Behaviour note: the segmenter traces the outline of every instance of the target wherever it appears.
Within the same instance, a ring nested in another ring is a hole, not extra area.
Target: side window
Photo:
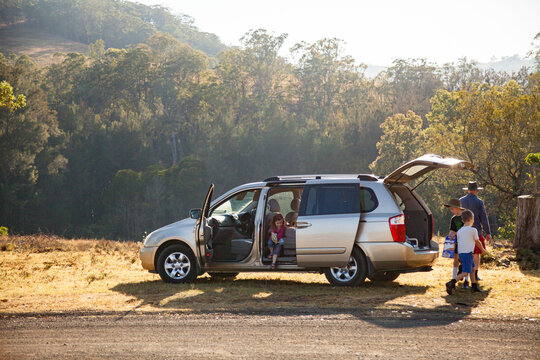
[[[279,205],[279,212],[284,215],[292,211],[290,206],[291,202],[294,197],[294,193],[291,191],[282,191],[280,192],[274,193],[269,195],[268,200],[275,199]]]
[[[299,215],[302,216],[339,214],[360,213],[361,208],[360,193],[360,188],[358,184],[327,184],[325,185],[317,185],[307,186],[304,191],[301,203]]]
[[[259,198],[260,190],[248,190],[235,194],[222,202],[211,211],[211,215],[225,215],[236,214],[240,213],[247,212],[255,208]]]
[[[361,212],[364,213],[370,212],[376,209],[378,205],[378,200],[374,192],[371,188],[364,187],[360,187],[360,200]]]

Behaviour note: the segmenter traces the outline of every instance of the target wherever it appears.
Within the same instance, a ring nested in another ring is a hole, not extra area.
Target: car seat
[[[268,208],[268,211],[265,217],[265,224],[267,225],[267,229],[269,227],[273,218],[276,214],[280,213],[280,206],[276,199],[270,199],[267,204]]]
[[[291,202],[290,206],[292,211],[288,213],[285,217],[285,220],[288,226],[296,227],[296,220],[297,220],[300,203],[300,199],[296,198],[294,198]]]

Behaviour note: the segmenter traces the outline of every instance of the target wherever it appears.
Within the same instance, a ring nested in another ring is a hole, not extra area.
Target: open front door
[[[205,264],[212,260],[213,251],[211,241],[212,235],[212,231],[211,227],[207,223],[207,219],[208,215],[213,192],[214,188],[214,184],[211,184],[207,193],[204,203],[202,207],[201,212],[196,224],[196,238],[197,244],[198,254],[201,264]]]
[[[437,155],[424,155],[401,166],[389,175],[384,178],[384,183],[389,185],[396,184],[402,184],[407,183],[424,175],[431,171],[441,168],[462,169],[470,169],[474,167],[473,164],[467,161],[453,158],[443,158]]]

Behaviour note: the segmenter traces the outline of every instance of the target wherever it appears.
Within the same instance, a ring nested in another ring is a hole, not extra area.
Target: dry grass
[[[323,275],[302,273],[242,273],[234,280],[217,281],[205,276],[198,279],[195,284],[164,284],[157,275],[147,273],[141,267],[138,258],[139,243],[120,242],[101,240],[67,240],[55,237],[40,236],[4,237],[0,241],[0,313],[99,312],[133,311],[142,312],[168,311],[223,312],[260,312],[269,311],[314,313],[320,311],[345,313],[372,312],[384,312],[407,317],[443,314],[487,318],[538,318],[540,314],[540,270],[521,270],[516,262],[514,251],[506,247],[492,249],[490,262],[481,268],[482,285],[486,292],[479,294],[461,290],[449,297],[443,287],[451,272],[451,260],[440,258],[432,272],[404,274],[392,283],[382,284],[366,282],[365,286],[356,288],[332,288]]]

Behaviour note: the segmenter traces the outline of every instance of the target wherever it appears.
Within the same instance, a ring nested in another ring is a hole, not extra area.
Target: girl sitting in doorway
[[[270,235],[268,241],[268,247],[270,251],[268,258],[272,258],[272,263],[271,268],[272,270],[276,268],[276,263],[278,255],[279,254],[284,243],[284,240],[286,228],[284,219],[282,215],[278,213],[272,219],[271,225],[269,231]]]

